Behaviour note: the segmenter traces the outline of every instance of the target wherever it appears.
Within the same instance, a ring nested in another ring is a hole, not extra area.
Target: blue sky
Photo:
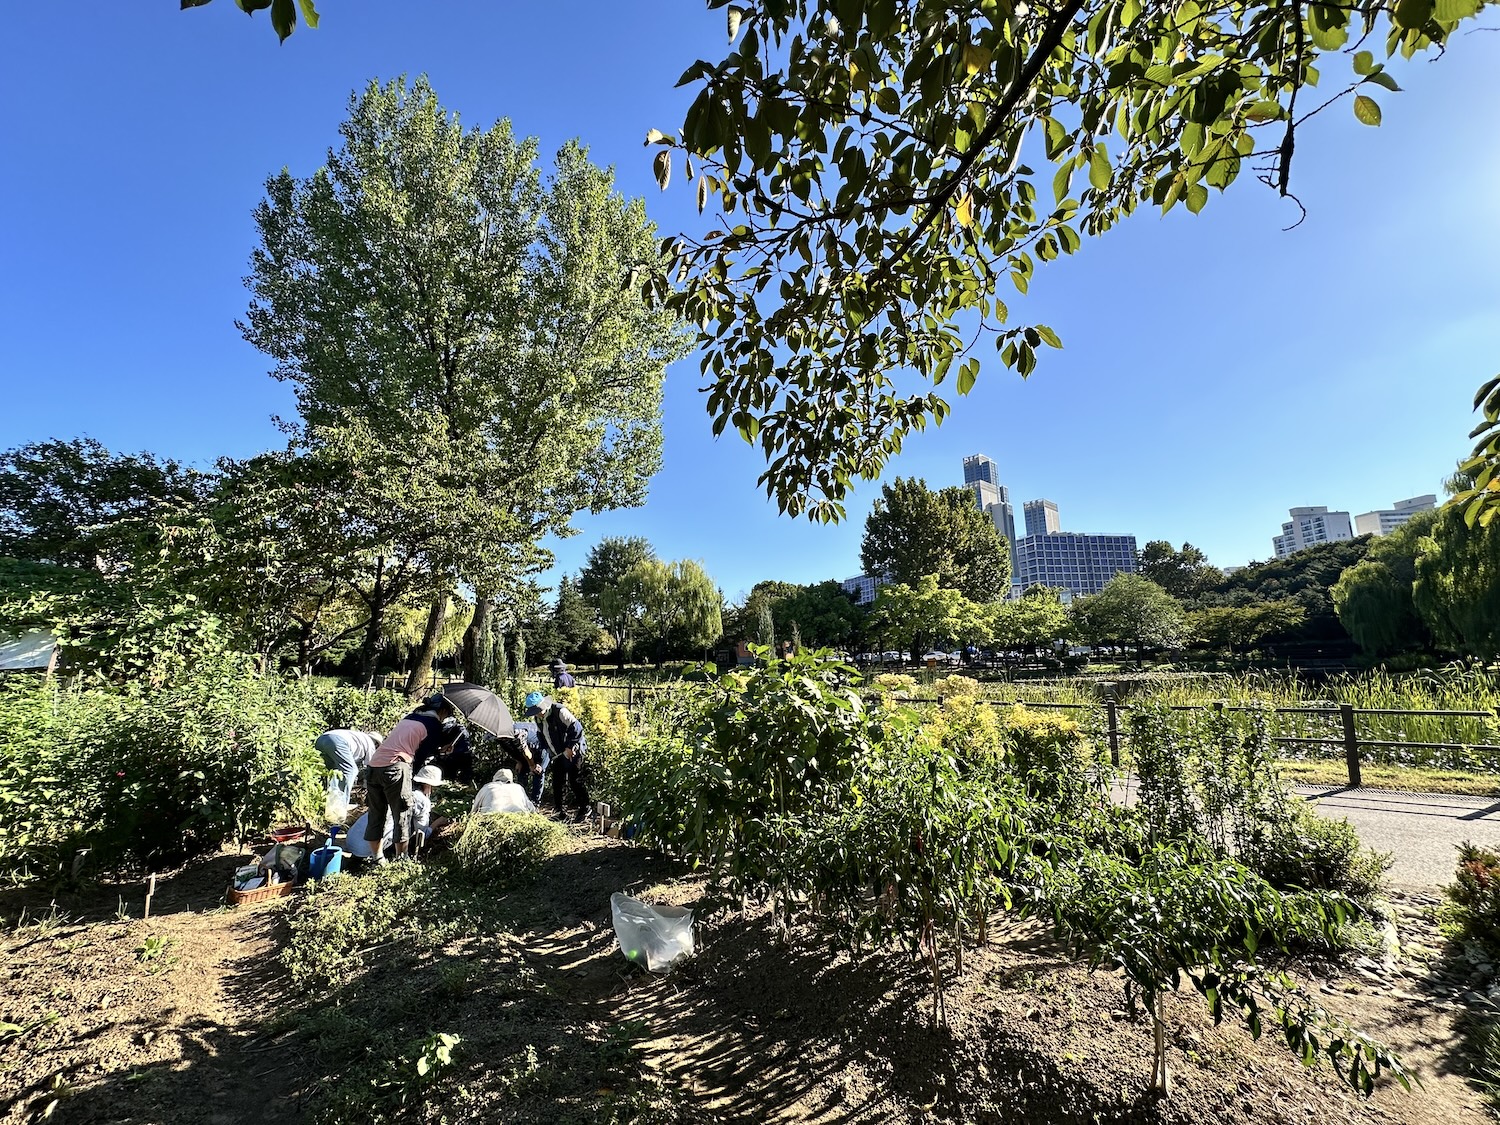
[[[1297,209],[1245,177],[1201,215],[1141,213],[1070,260],[1046,267],[1012,314],[1051,323],[1065,342],[1025,383],[991,359],[946,425],[913,438],[889,472],[958,484],[965,453],[989,453],[1017,501],[1045,495],[1059,504],[1064,530],[1119,531],[1198,544],[1221,566],[1265,557],[1289,505],[1325,504],[1357,513],[1439,487],[1466,444],[1471,392],[1500,365],[1500,224],[1494,204],[1500,171],[1500,35],[1463,35],[1441,61],[1393,64],[1406,93],[1381,95],[1383,127],[1360,127],[1345,104],[1329,109],[1300,135],[1293,184],[1309,216],[1291,232]],[[0,384],[0,447],[88,433],[116,450],[145,450],[203,464],[280,444],[271,416],[292,411],[292,397],[233,327],[247,300],[241,281],[254,240],[251,215],[265,177],[285,166],[303,176],[321,164],[354,89],[372,78],[427,72],[443,102],[472,124],[506,116],[549,151],[577,135],[669,232],[699,223],[687,189],[656,192],[642,140],[647,128],[675,129],[687,102],[675,79],[695,58],[723,51],[723,20],[697,2],[497,4],[490,0],[323,0],[323,26],[278,45],[262,13],[250,22],[227,0],[188,13],[162,1],[72,8],[67,20],[39,3],[8,11],[3,58],[13,96],[0,131],[6,174],[0,177]],[[736,438],[712,440],[691,358],[668,374],[665,464],[645,508],[578,519],[579,535],[556,545],[560,568],[573,569],[603,534],[645,534],[663,556],[701,558],[731,598],[767,576],[806,581],[857,573],[861,523],[878,488],[864,485],[840,527],[782,519],[755,484],[760,457]]]

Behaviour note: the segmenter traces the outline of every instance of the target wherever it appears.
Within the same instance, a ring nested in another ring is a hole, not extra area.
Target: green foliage
[[[1212,605],[1193,610],[1188,614],[1186,631],[1196,641],[1210,648],[1232,652],[1251,648],[1271,637],[1284,636],[1297,630],[1306,621],[1306,610],[1302,604],[1289,597],[1268,601],[1259,601],[1241,605]]]
[[[1444,508],[1430,530],[1417,544],[1413,603],[1438,645],[1450,651],[1486,658],[1500,654],[1500,525],[1478,521],[1470,525],[1462,508],[1452,505]]]
[[[415,909],[433,892],[438,877],[434,869],[417,863],[393,863],[356,877],[343,876],[311,883],[287,910],[289,936],[279,955],[295,989],[312,994],[328,993],[342,986],[358,963],[357,952],[382,942],[410,920]]]
[[[998,648],[1011,651],[1034,652],[1051,646],[1069,636],[1073,630],[1074,620],[1067,607],[1062,604],[1060,591],[1054,588],[1035,586],[1023,592],[1023,597],[994,606],[991,616],[991,642]]]
[[[1185,631],[1185,615],[1181,604],[1163,589],[1140,574],[1115,574],[1098,594],[1079,599],[1073,604],[1073,614],[1080,636],[1096,644],[1132,644],[1138,651],[1177,646]]]
[[[237,8],[249,15],[264,9],[270,9],[270,23],[280,42],[284,42],[295,30],[299,9],[303,20],[309,28],[318,28],[319,16],[313,0],[235,0]],[[212,0],[180,0],[180,8],[185,10],[207,6]]]
[[[563,689],[552,691],[555,698],[569,708],[583,725],[587,746],[586,764],[590,792],[593,799],[611,802],[615,799],[620,774],[626,768],[625,759],[636,751],[637,741],[627,709],[609,701],[605,694],[584,688]]]
[[[1285,557],[1251,564],[1228,576],[1200,596],[1199,606],[1240,605],[1291,600],[1302,607],[1305,615],[1300,622],[1289,621],[1284,629],[1259,639],[1270,642],[1326,642],[1343,640],[1347,635],[1336,614],[1331,591],[1343,573],[1363,559],[1371,543],[1370,537],[1362,536],[1355,539],[1318,544]]]
[[[1459,856],[1454,883],[1443,889],[1450,905],[1450,916],[1456,922],[1461,935],[1478,942],[1493,954],[1500,954],[1500,854],[1469,842],[1459,845]]]
[[[1180,600],[1187,601],[1195,598],[1223,578],[1222,571],[1208,563],[1206,554],[1186,541],[1180,550],[1174,549],[1169,541],[1148,541],[1139,551],[1139,573]]]
[[[936,574],[923,575],[913,587],[897,582],[879,588],[869,624],[870,630],[877,636],[889,638],[908,647],[914,657],[921,654],[929,643],[952,642],[986,639],[992,630],[990,608],[971,601],[958,590],[941,587]]]
[[[536,880],[548,859],[565,849],[568,838],[567,829],[542,814],[482,813],[468,817],[454,849],[454,859],[458,873],[470,882],[500,888],[517,886]]]
[[[1416,578],[1416,560],[1422,541],[1440,518],[1434,513],[1420,513],[1388,535],[1374,538],[1363,561],[1344,571],[1330,591],[1340,622],[1367,654],[1384,655],[1427,646],[1432,639],[1415,606],[1413,591]]]
[[[15,679],[0,686],[0,879],[23,880],[71,877],[75,852],[90,849],[84,870],[94,872],[123,863],[157,869],[268,828],[279,819],[320,814],[325,768],[313,745],[317,734],[342,720],[390,719],[399,710],[392,696],[318,687],[254,673],[244,658],[226,656],[202,662],[193,671],[160,687],[121,692],[98,688],[61,689],[57,684]]]
[[[1009,592],[1011,565],[1008,543],[998,533],[989,515],[977,508],[972,491],[959,486],[932,491],[922,479],[900,478],[884,486],[867,519],[861,546],[861,564],[867,574],[884,576],[889,582],[916,587],[926,575],[934,575],[941,587],[959,591],[972,602],[989,603],[1003,598]]]
[[[937,707],[929,709],[925,715],[923,730],[924,742],[929,742],[942,752],[964,760],[999,761],[1004,754],[1005,746],[1001,723],[992,706],[979,700],[973,692],[952,690],[952,682],[964,677],[948,677],[940,696],[941,701]]]
[[[1295,799],[1286,803],[1284,816],[1268,824],[1241,857],[1249,867],[1275,886],[1335,892],[1357,902],[1368,902],[1384,889],[1386,874],[1394,857],[1363,847],[1352,825],[1344,818],[1333,819],[1320,816],[1307,803]]]
[[[674,240],[679,269],[650,275],[644,284],[699,327],[715,432],[732,428],[764,451],[769,465],[760,479],[784,511],[837,520],[852,482],[877,479],[911,432],[942,421],[951,409],[947,388],[966,396],[981,372],[980,342],[993,345],[1003,366],[1029,376],[1043,348],[1062,346],[1051,327],[1012,319],[1001,288],[1026,293],[1038,266],[1071,254],[1139,209],[1200,209],[1239,178],[1256,152],[1271,153],[1263,181],[1288,194],[1299,125],[1328,98],[1312,95],[1325,69],[1366,125],[1380,119],[1372,91],[1398,89],[1385,63],[1362,51],[1351,66],[1341,53],[1350,39],[1385,46],[1387,57],[1437,49],[1483,5],[1377,0],[1358,9],[1270,0],[1175,0],[1157,5],[1080,0],[1052,6],[881,0],[729,5],[731,46],[723,58],[694,61],[680,79],[695,94],[680,127],[647,133],[659,186],[681,167],[701,209],[714,208],[718,221],[700,238]]]
[[[625,615],[634,623],[630,632],[650,644],[659,665],[669,654],[700,653],[717,642],[723,634],[721,610],[722,601],[717,587],[700,564],[692,560],[670,562],[650,560],[637,563],[622,576],[614,594],[625,607]]]
[[[1023,782],[1029,795],[1053,810],[1058,815],[1077,824],[1088,810],[1103,794],[1102,783],[1110,774],[1096,758],[1092,744],[1079,724],[1054,712],[1039,711],[1018,706],[1004,712],[1002,736],[1008,768]]]

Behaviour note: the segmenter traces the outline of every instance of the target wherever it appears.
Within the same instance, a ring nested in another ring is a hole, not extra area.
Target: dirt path
[[[970,951],[947,991],[949,1027],[932,1027],[926,973],[900,953],[853,958],[806,925],[781,942],[763,916],[711,911],[698,881],[674,878],[669,867],[619,843],[589,839],[541,886],[513,895],[505,934],[456,943],[445,955],[474,958],[478,941],[498,977],[482,976],[470,995],[424,1017],[461,1033],[484,1056],[463,1083],[477,1102],[452,1120],[593,1121],[583,1102],[553,1103],[546,1091],[518,1103],[499,1074],[534,1046],[542,1060],[605,1056],[599,1075],[646,1076],[652,1111],[617,1119],[647,1125],[841,1125],[952,1121],[982,1125],[1110,1121],[1178,1125],[1222,1121],[1378,1125],[1477,1125],[1491,1119],[1462,1075],[1455,1022],[1467,1011],[1494,1009],[1488,991],[1492,968],[1443,958],[1430,895],[1397,899],[1401,956],[1368,958],[1316,986],[1320,1001],[1400,1049],[1423,1085],[1410,1095],[1387,1083],[1367,1102],[1337,1085],[1328,1071],[1304,1071],[1271,1036],[1257,1042],[1236,1026],[1212,1027],[1194,997],[1182,994],[1170,1006],[1170,1043],[1178,1089],[1166,1104],[1145,1097],[1150,1031],[1126,1013],[1120,976],[1083,971],[1031,925],[1000,929],[989,947]],[[53,1121],[224,1124],[304,1121],[309,1071],[300,1040],[274,1019],[285,985],[272,962],[280,917],[273,907],[191,912],[196,892],[178,884],[174,910],[151,920],[36,923],[0,935],[0,1018],[31,1029],[0,1046],[0,1125],[28,1125],[54,1101]],[[622,889],[648,900],[697,907],[699,955],[666,977],[649,976],[620,957],[610,924],[608,893]],[[446,964],[435,951],[417,958],[434,975]],[[501,1026],[505,1005],[518,1005],[513,1023]],[[455,1108],[432,1106],[425,1121]]]

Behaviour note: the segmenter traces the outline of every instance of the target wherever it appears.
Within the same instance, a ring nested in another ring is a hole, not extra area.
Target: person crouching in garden
[[[471,813],[532,813],[536,811],[524,788],[515,782],[513,772],[507,768],[501,768],[496,773],[492,782],[481,788],[471,807]]]
[[[424,742],[424,748],[413,762],[414,771],[419,771],[428,764],[436,766],[445,780],[469,785],[473,780],[473,753],[468,733],[454,716],[438,728],[435,736],[436,746],[429,751]]]
[[[432,790],[445,784],[442,770],[435,764],[428,764],[413,774],[409,833],[413,852],[420,850],[434,833],[450,823],[447,817],[440,817],[434,819],[431,815]]]
[[[568,670],[567,664],[560,658],[554,658],[548,666],[554,681],[554,688],[576,688],[576,681],[574,677]]]
[[[384,862],[380,847],[388,814],[392,822],[392,850],[397,857],[407,854],[412,796],[412,764],[417,755],[429,746],[436,746],[437,733],[432,729],[434,718],[439,729],[444,719],[453,717],[456,713],[451,703],[439,694],[425,701],[422,709],[399,721],[372,755],[368,766],[366,836],[375,863]]]
[[[543,748],[550,753],[550,768],[552,772],[555,809],[559,816],[565,815],[564,785],[569,786],[578,805],[578,820],[586,820],[590,810],[588,794],[581,777],[586,746],[582,724],[566,707],[540,692],[532,692],[525,697],[525,716],[536,718],[539,740]]]
[[[323,732],[314,743],[328,770],[339,775],[338,782],[346,803],[351,803],[353,791],[361,773],[383,738],[380,732],[348,729],[334,729]]]

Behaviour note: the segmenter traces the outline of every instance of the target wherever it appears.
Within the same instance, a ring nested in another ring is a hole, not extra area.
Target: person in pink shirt
[[[430,722],[423,722],[424,712],[440,721],[454,716],[456,712],[452,704],[440,694],[425,699],[421,710],[399,721],[370,757],[368,764],[368,809],[364,834],[376,863],[385,862],[380,850],[388,814],[392,819],[392,848],[396,857],[407,854],[412,793],[412,762],[431,734]]]

